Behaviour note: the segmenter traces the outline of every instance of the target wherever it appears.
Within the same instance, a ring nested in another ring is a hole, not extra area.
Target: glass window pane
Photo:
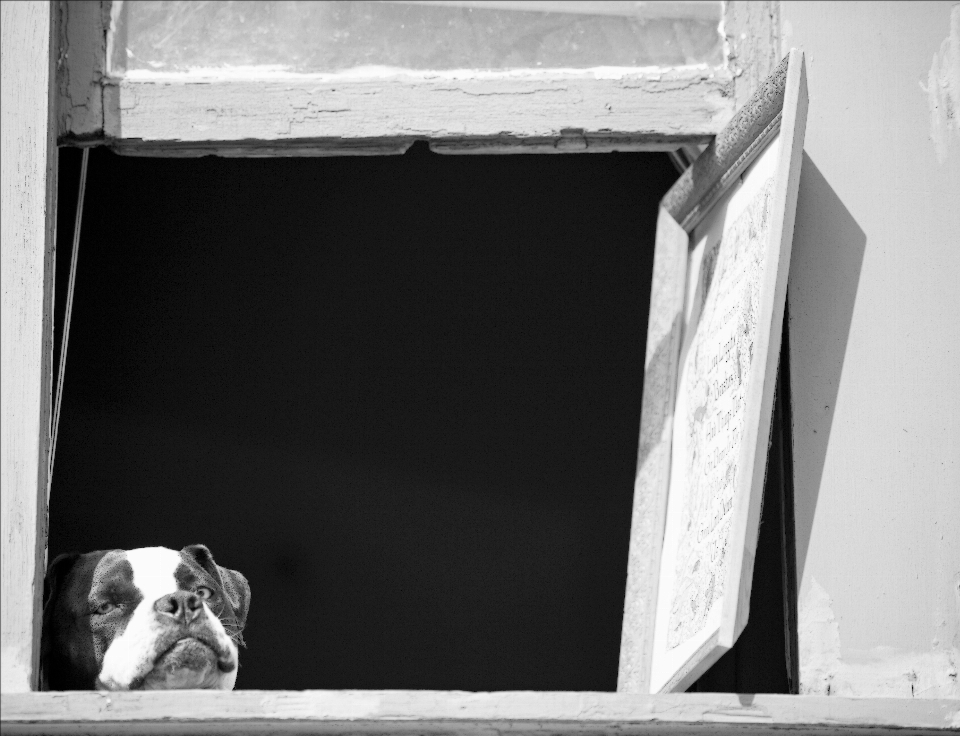
[[[698,64],[722,65],[722,39],[719,31],[722,9],[720,2],[494,1],[446,0],[427,2],[334,2],[270,1],[204,2],[163,0],[124,2],[114,12],[112,73],[143,72],[173,73],[199,69],[261,72],[386,74],[402,70],[440,70],[585,69],[602,66],[627,67],[669,67]]]

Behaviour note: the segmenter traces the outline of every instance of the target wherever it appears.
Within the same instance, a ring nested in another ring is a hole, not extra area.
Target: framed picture
[[[621,690],[653,693],[685,690],[734,643],[747,623],[771,423],[807,107],[803,53],[792,50],[755,94],[663,198],[659,215],[647,346],[634,518],[624,623],[624,644],[621,650]]]

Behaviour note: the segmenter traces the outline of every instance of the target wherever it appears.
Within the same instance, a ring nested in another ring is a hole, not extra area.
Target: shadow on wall
[[[828,446],[833,417],[848,340],[867,237],[808,154],[804,151],[798,197],[790,280],[795,283],[803,279],[806,289],[789,289],[791,333],[793,417],[797,580],[802,581],[804,568]],[[802,331],[798,319],[805,325],[816,325],[816,331]],[[805,277],[807,271],[816,272],[817,279]]]

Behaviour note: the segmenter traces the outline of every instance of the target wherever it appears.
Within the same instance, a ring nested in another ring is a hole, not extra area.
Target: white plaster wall
[[[787,2],[781,6],[783,48],[800,47],[806,52],[810,101],[789,287],[795,479],[798,549],[801,692],[869,696],[960,697],[960,300],[960,4],[945,2],[887,3]]]

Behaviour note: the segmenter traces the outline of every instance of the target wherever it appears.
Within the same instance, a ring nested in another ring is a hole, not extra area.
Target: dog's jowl
[[[43,687],[50,690],[112,690],[200,688],[233,689],[237,676],[239,647],[250,601],[250,587],[242,574],[216,565],[210,552],[204,545],[190,545],[179,552],[160,547],[61,555],[51,563],[45,580],[41,659]]]

